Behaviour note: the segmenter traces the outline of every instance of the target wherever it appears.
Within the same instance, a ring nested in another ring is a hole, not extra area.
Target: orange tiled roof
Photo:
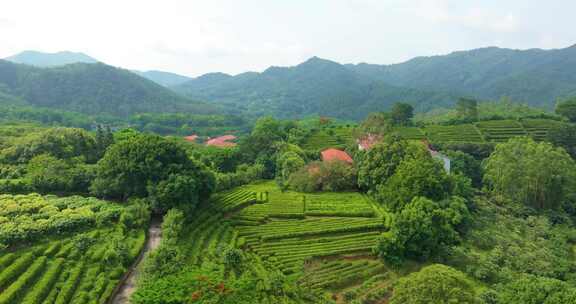
[[[231,147],[236,146],[236,143],[232,142],[229,141],[234,140],[238,137],[231,135],[225,135],[219,137],[213,138],[206,141],[206,145],[210,146],[225,147]]]
[[[324,161],[336,161],[334,160],[343,161],[349,163],[353,163],[353,159],[346,152],[336,149],[330,148],[332,149],[328,149],[321,152],[323,162]]]

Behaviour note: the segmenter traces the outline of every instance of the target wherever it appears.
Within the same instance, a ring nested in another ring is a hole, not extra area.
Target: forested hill
[[[455,52],[445,56],[419,57],[403,63],[391,65],[379,65],[369,64],[347,65],[350,70],[365,76],[399,86],[403,86],[421,89],[431,89],[451,92],[461,95],[469,95],[489,99],[496,99],[507,95],[514,100],[551,109],[557,98],[576,94],[576,45],[565,49],[547,50],[536,49],[524,50],[516,50],[492,47],[466,51]]]
[[[272,67],[261,73],[250,72],[232,76],[220,73],[206,74],[173,88],[177,91],[195,99],[228,104],[232,107],[258,115],[272,114],[278,117],[300,117],[315,114],[350,119],[361,119],[371,112],[386,110],[395,102],[404,101],[412,103],[417,110],[425,111],[435,107],[450,105],[455,98],[447,94],[411,89],[389,85],[353,71],[338,63],[314,57],[299,65],[292,67]]]
[[[141,77],[127,70],[120,69],[100,63],[92,64],[81,63],[49,68],[38,68],[32,66],[12,63],[4,60],[0,60],[0,92],[5,96],[12,96],[14,100],[22,100],[29,105],[61,109],[89,114],[107,114],[117,116],[124,116],[135,113],[146,112],[182,112],[198,114],[210,114],[218,111],[215,106],[189,100],[151,81]]]
[[[161,71],[152,70],[150,71],[132,71],[141,76],[159,84],[165,86],[173,86],[178,85],[187,81],[191,80],[192,78],[185,76],[173,73]]]
[[[24,51],[4,59],[8,61],[42,67],[50,67],[76,63],[97,63],[97,60],[85,54],[75,52],[65,51],[54,53],[50,53],[28,50],[29,51]]]

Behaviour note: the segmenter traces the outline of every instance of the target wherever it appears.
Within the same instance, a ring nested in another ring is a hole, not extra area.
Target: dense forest
[[[182,112],[192,114],[235,114],[254,118],[267,115],[285,119],[298,119],[315,115],[355,120],[360,120],[370,113],[390,109],[394,103],[400,101],[410,103],[418,113],[422,113],[452,107],[461,96],[487,101],[494,101],[502,98],[552,111],[557,101],[576,94],[575,80],[571,69],[576,66],[575,58],[576,46],[566,48],[553,50],[516,50],[492,47],[451,53],[447,55],[417,58],[394,65],[360,64],[342,64],[329,60],[313,57],[293,67],[271,67],[261,72],[246,72],[234,76],[222,73],[210,73],[194,78],[161,71],[128,71],[105,65],[86,55],[67,52],[52,54],[33,52],[24,52],[0,62],[0,102],[7,99],[24,101],[31,105],[95,115],[125,115],[143,113]]]
[[[360,119],[369,113],[390,108],[395,101],[410,102],[418,112],[425,112],[440,107],[451,107],[460,95],[486,100],[496,100],[506,96],[518,102],[552,110],[558,98],[564,98],[574,95],[576,91],[574,75],[570,72],[576,65],[575,57],[576,47],[554,50],[543,50],[535,49],[523,51],[499,48],[487,48],[456,52],[443,56],[419,57],[400,64],[388,65],[364,64],[342,64],[314,57],[294,67],[272,67],[261,73],[245,73],[234,76],[216,73],[205,75],[175,86],[175,90],[196,99],[224,103],[254,112],[289,118],[297,117],[305,113],[351,119]]]
[[[1,116],[0,138],[0,303],[123,303],[126,282],[136,275],[135,288],[126,294],[132,304],[185,303],[405,303],[548,304],[576,302],[576,183],[576,98],[560,102],[553,113],[512,103],[507,99],[489,104],[461,97],[453,108],[417,116],[409,103],[394,103],[386,112],[374,112],[357,122],[321,117],[293,120],[263,116],[253,122],[230,116],[192,116],[188,114],[134,114],[122,122],[64,126],[55,119],[30,118],[49,116],[51,111],[16,107]],[[190,130],[202,137],[214,132],[239,136],[233,145],[211,146],[201,140],[184,140]],[[83,120],[78,113],[53,112],[70,125]],[[161,237],[153,233],[160,226]],[[153,127],[171,125],[176,129]]]

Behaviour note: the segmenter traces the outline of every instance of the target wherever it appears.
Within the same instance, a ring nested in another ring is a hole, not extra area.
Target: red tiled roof
[[[213,138],[206,141],[206,145],[210,146],[225,147],[231,147],[236,146],[236,143],[232,142],[229,141],[234,140],[238,137],[231,135],[225,135],[219,137]]]
[[[195,142],[198,138],[198,135],[194,134],[189,136],[184,137],[184,139],[191,142]]]
[[[335,161],[335,160],[339,161],[343,161],[349,163],[353,163],[353,159],[345,152],[340,150],[334,149],[328,149],[321,152],[323,162],[324,161]]]

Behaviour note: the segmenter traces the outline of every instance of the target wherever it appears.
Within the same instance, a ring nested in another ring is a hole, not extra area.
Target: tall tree
[[[392,176],[398,166],[407,155],[413,153],[414,149],[411,149],[408,142],[395,135],[385,137],[382,143],[376,145],[366,152],[359,154],[358,161],[358,183],[359,187],[370,192],[375,192],[378,186],[384,184],[388,178]]]
[[[289,131],[296,126],[291,122],[285,122],[277,120],[271,117],[263,117],[258,119],[250,135],[243,139],[240,143],[240,153],[246,162],[256,162],[265,166],[265,177],[270,178],[274,177],[276,170],[276,160],[277,154],[282,146],[280,143],[287,140]]]
[[[424,261],[437,255],[459,241],[459,235],[456,228],[469,218],[469,213],[464,199],[457,197],[440,202],[435,202],[423,197],[416,197],[403,208],[400,212],[395,215],[390,231],[383,234],[376,248],[378,255],[391,265],[400,265],[407,259],[412,259]]]
[[[413,108],[410,104],[406,103],[395,103],[392,108],[390,115],[395,125],[405,126],[410,124],[413,117],[413,113],[414,109]]]
[[[566,99],[558,102],[554,111],[558,114],[567,118],[572,122],[576,122],[576,97],[571,97],[573,98]]]
[[[485,162],[485,169],[484,180],[493,192],[525,204],[539,209],[554,208],[560,205],[568,194],[573,193],[576,168],[574,160],[561,148],[556,148],[549,143],[543,142],[538,143],[529,138],[513,138],[506,143],[498,144],[495,150]]]
[[[572,157],[576,159],[576,125],[570,124],[563,124],[549,130],[547,134],[547,140],[557,146],[564,148]]]
[[[107,150],[103,158],[98,162],[97,171],[97,177],[92,184],[91,188],[95,195],[112,198],[125,199],[132,197],[151,197],[156,203],[157,211],[165,211],[174,206],[194,207],[201,198],[209,196],[214,188],[215,181],[212,173],[208,171],[198,163],[190,159],[183,148],[176,143],[155,135],[142,134],[134,137],[128,138],[113,145]]]
[[[114,143],[114,137],[111,130],[109,126],[103,127],[105,126],[99,125],[98,125],[95,138],[95,142],[96,148],[99,154],[99,157],[103,156],[107,148]]]
[[[379,200],[395,211],[401,210],[407,202],[418,196],[426,197],[433,200],[440,200],[445,198],[450,195],[451,187],[451,181],[449,177],[441,164],[435,160],[427,153],[420,153],[412,157],[407,157],[400,163],[392,176],[383,184],[377,187],[377,196]]]
[[[461,98],[457,101],[456,106],[456,110],[459,117],[461,119],[468,121],[477,121],[478,119],[478,104],[477,100],[468,98]]]
[[[387,134],[391,131],[393,124],[392,120],[389,113],[383,112],[379,112],[377,113],[370,113],[367,117],[354,132],[356,133],[354,137],[360,138],[368,134],[375,135],[380,135],[382,136]]]

